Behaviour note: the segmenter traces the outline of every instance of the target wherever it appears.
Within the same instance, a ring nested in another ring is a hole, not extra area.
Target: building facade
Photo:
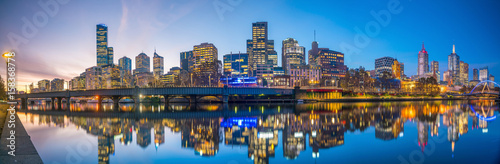
[[[401,74],[401,69],[399,61],[396,58],[393,63],[395,63],[392,66],[392,77],[397,79],[401,79],[402,75]]]
[[[145,53],[141,53],[134,59],[136,60],[136,64],[135,65],[136,69],[134,70],[134,74],[139,73],[145,73],[150,72],[150,57],[148,57]]]
[[[488,80],[489,76],[489,70],[487,66],[486,67],[480,68],[479,71],[479,80],[482,81]]]
[[[102,67],[102,88],[105,89],[114,89],[121,88],[121,80],[120,67],[116,65],[112,64],[113,65],[107,65]]]
[[[49,90],[53,92],[56,91],[63,91],[64,89],[64,83],[65,81],[63,79],[55,78],[50,82],[51,90]]]
[[[422,48],[420,52],[419,50],[418,59],[418,68],[417,75],[420,77],[424,76],[425,73],[429,72],[428,54],[426,50],[425,49],[423,42],[422,44]]]
[[[113,49],[112,47],[108,47],[108,27],[104,24],[97,24],[96,27],[96,42],[97,62],[97,66],[101,66],[108,65],[113,63]]]
[[[282,67],[283,67],[285,71],[291,66],[300,65],[306,65],[305,58],[305,49],[304,47],[299,45],[297,40],[296,40],[292,38],[288,38],[282,41]],[[287,72],[284,73],[287,74]]]
[[[468,86],[469,78],[469,65],[466,63],[462,61],[460,61],[460,82],[463,86],[464,85]]]
[[[193,48],[193,68],[192,73],[196,74],[197,80],[195,80],[196,85],[207,85],[218,84],[219,79],[218,50],[212,43],[202,43],[199,45],[195,45]]]
[[[102,87],[102,67],[98,66],[94,66],[94,67],[87,68],[85,72],[85,83],[86,87],[84,87],[88,90],[97,89],[101,89]]]
[[[317,58],[314,60],[318,63],[314,64],[309,64],[312,66],[319,66],[321,69],[321,75],[323,79],[339,79],[345,77],[345,75],[347,71],[347,66],[344,65],[344,54],[340,52],[334,51],[327,48],[320,48],[318,52]]]
[[[155,77],[155,78],[159,78],[160,76],[164,74],[164,59],[163,57],[158,55],[155,50],[153,58],[153,73]]]
[[[395,59],[391,57],[383,57],[381,58],[375,59],[375,76],[379,76],[378,77],[382,76],[383,72],[386,72],[390,74],[392,71],[392,66],[394,63],[394,61]]]
[[[229,77],[248,77],[249,73],[248,64],[248,54],[244,53],[239,53],[235,54],[228,54],[224,55],[224,64],[223,68],[224,68],[223,72],[224,76]]]
[[[473,71],[473,80],[479,80],[479,70],[476,68],[474,68]]]
[[[460,58],[455,52],[455,45],[453,45],[453,50],[451,54],[449,55],[448,56],[448,70],[451,71],[450,79],[451,78],[453,82],[452,86],[453,85],[460,85]],[[450,83],[449,85],[451,85]]]
[[[290,76],[290,85],[293,86],[301,86],[314,85],[319,84],[322,78],[322,70],[323,69],[318,66],[310,65],[295,65],[290,67],[288,71]]]
[[[46,92],[50,91],[50,80],[45,79],[43,80],[38,81],[38,84],[39,92]]]
[[[247,40],[247,52],[249,55],[249,69],[252,76],[253,76],[253,72],[257,66],[257,64],[269,64],[269,59],[268,55],[271,54],[277,54],[274,50],[274,40],[268,40],[268,23],[266,22],[255,22],[257,23],[252,23],[252,38],[251,40]],[[277,57],[276,60],[277,62]]]
[[[181,52],[180,55],[180,68],[184,70],[189,70],[189,62],[193,55],[193,51],[184,51],[186,52]]]
[[[431,63],[431,67],[430,72],[431,72],[438,83],[442,80],[440,80],[441,77],[439,69],[439,62],[437,61],[432,61]]]

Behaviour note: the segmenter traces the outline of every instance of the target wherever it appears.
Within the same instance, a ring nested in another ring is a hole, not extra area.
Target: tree
[[[3,79],[0,74],[0,100],[7,100],[7,97],[9,96],[7,96],[5,84]]]

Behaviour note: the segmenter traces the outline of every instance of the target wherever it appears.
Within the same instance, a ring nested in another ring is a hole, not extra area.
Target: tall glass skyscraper
[[[250,72],[251,74],[256,67],[257,69],[257,64],[270,64],[268,56],[270,54],[276,54],[278,53],[272,51],[274,51],[274,40],[268,40],[268,23],[266,22],[255,22],[257,23],[252,23],[252,38],[251,40],[247,40],[247,52],[249,55],[249,62]],[[274,59],[270,59],[273,61],[274,63]],[[277,62],[277,57],[276,60]]]
[[[108,57],[109,59],[108,52],[108,27],[104,24],[97,24],[96,29],[96,38],[97,62],[97,66],[103,66],[108,64]]]
[[[156,48],[155,50],[153,60],[153,71],[155,78],[159,78],[162,74],[163,76],[164,70],[164,59],[161,55],[160,57],[156,52]]]
[[[131,59],[127,57],[123,56],[125,57],[120,58],[119,61],[119,65],[122,71],[126,71],[130,73],[131,73]]]
[[[452,84],[455,85],[460,85],[460,60],[459,56],[455,53],[455,45],[453,45],[453,50],[451,54],[449,55],[448,56],[448,70],[451,71],[450,79],[452,80]]]
[[[180,63],[181,69],[185,70],[189,70],[189,61],[192,56],[193,56],[193,51],[184,51],[186,52],[181,52],[180,55]]]
[[[150,59],[145,53],[141,53],[135,58],[136,62],[136,69],[134,70],[134,74],[139,73],[145,73],[150,72]]]
[[[463,85],[468,85],[469,79],[469,64],[466,63],[462,61],[460,61],[460,83]]]
[[[479,80],[479,70],[476,68],[474,68],[473,71],[473,80]]]
[[[418,69],[417,74],[420,78],[421,77],[425,75],[425,73],[429,72],[428,54],[426,50],[425,51],[424,43],[422,43],[422,48],[420,52],[419,50],[418,59]]]

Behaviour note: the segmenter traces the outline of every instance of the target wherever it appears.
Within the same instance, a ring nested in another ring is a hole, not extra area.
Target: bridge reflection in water
[[[329,103],[295,104],[199,104],[193,107],[188,104],[171,104],[167,110],[158,104],[125,105],[120,108],[120,112],[113,111],[105,112],[92,112],[99,108],[91,104],[74,104],[74,112],[45,110],[45,106],[30,106],[28,111],[21,112],[25,120],[29,124],[41,126],[53,126],[64,128],[71,124],[98,138],[97,145],[99,163],[109,163],[111,155],[115,154],[115,144],[120,143],[124,145],[136,144],[143,148],[153,145],[157,149],[166,143],[165,132],[180,133],[180,146],[184,149],[192,149],[195,155],[204,156],[216,156],[219,151],[220,144],[231,146],[246,147],[247,157],[257,163],[269,163],[269,159],[276,157],[276,148],[282,143],[283,152],[282,156],[287,159],[299,158],[308,146],[312,151],[312,158],[319,158],[322,150],[344,145],[345,132],[363,132],[372,126],[376,129],[374,138],[382,140],[394,140],[404,135],[406,122],[416,122],[418,134],[417,138],[420,149],[424,150],[430,136],[441,135],[437,129],[441,126],[447,126],[447,137],[453,152],[460,136],[467,135],[469,130],[480,129],[487,129],[489,120],[483,119],[494,116],[499,106],[493,101],[477,101],[470,105],[465,101],[437,101],[435,102],[359,103]],[[469,117],[472,117],[472,129],[469,129]],[[140,112],[128,112],[138,110]],[[471,107],[476,107],[474,111]]]

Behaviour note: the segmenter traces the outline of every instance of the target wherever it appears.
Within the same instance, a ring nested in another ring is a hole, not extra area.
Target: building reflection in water
[[[69,124],[74,124],[79,129],[83,129],[89,134],[97,136],[98,142],[98,163],[109,163],[110,156],[115,154],[115,139],[123,145],[131,145],[134,132],[136,136],[136,144],[143,148],[148,148],[153,137],[156,150],[165,144],[165,133],[167,129],[173,133],[181,133],[181,148],[192,149],[195,155],[208,157],[217,155],[220,144],[247,150],[248,158],[257,163],[269,163],[269,159],[275,157],[279,139],[278,132],[282,132],[283,157],[290,160],[298,158],[308,148],[312,148],[312,158],[320,158],[320,149],[329,149],[344,145],[344,134],[357,131],[362,132],[369,128],[375,128],[375,138],[382,140],[394,140],[404,135],[405,123],[409,121],[416,122],[418,134],[417,141],[423,152],[430,137],[439,136],[440,119],[446,128],[447,138],[451,143],[453,152],[460,137],[468,133],[468,118],[472,117],[472,130],[480,128],[487,131],[487,122],[484,118],[494,116],[494,111],[498,110],[498,106],[491,102],[489,107],[483,104],[474,112],[466,105],[456,102],[452,104],[445,102],[430,102],[408,103],[354,103],[350,104],[332,103],[325,103],[290,105],[247,105],[235,104],[224,108],[220,105],[207,104],[196,106],[196,110],[192,111],[188,105],[170,105],[171,112],[185,112],[179,114],[188,114],[199,113],[196,118],[160,118],[154,119],[146,118],[130,119],[126,118],[82,117],[75,113],[69,116],[38,114],[27,113],[26,118],[28,123],[64,128]],[[148,112],[165,112],[163,107],[145,105],[142,110],[152,109]]]

